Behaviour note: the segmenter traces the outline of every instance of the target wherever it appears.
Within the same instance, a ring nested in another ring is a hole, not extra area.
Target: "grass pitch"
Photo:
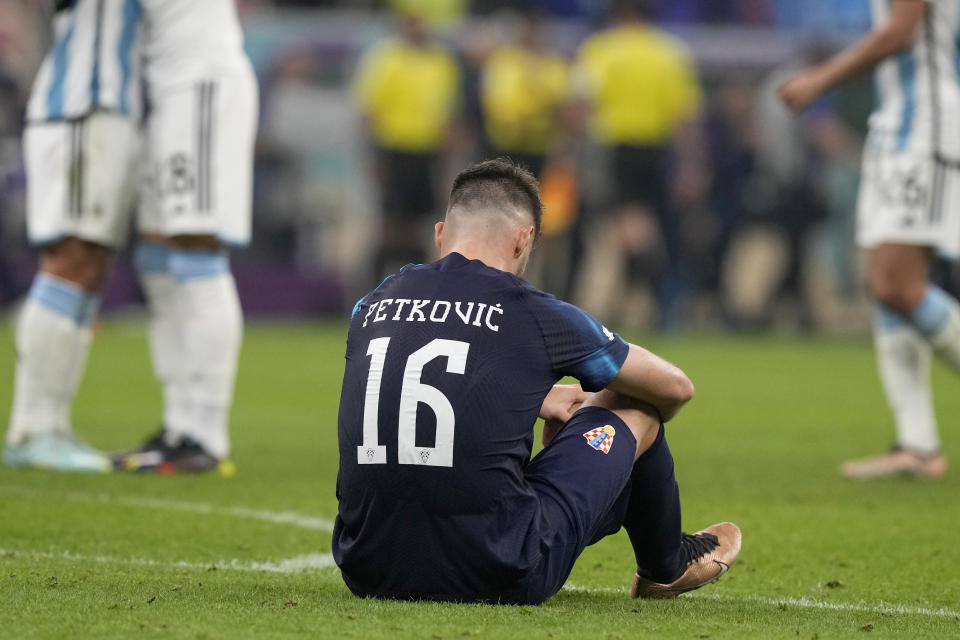
[[[632,601],[625,591],[632,574],[630,545],[623,533],[594,545],[579,560],[567,588],[540,608],[363,601],[350,596],[329,560],[331,520],[335,514],[336,418],[345,326],[253,325],[247,331],[233,421],[235,478],[132,475],[80,476],[0,468],[0,627],[3,637],[158,637],[501,638],[568,637],[795,638],[960,636],[960,547],[955,538],[960,516],[960,469],[943,482],[889,481],[861,484],[841,480],[836,469],[845,458],[882,451],[893,436],[867,341],[686,337],[637,339],[683,367],[697,384],[697,398],[669,428],[688,531],[723,519],[739,523],[745,536],[741,559],[718,584],[669,602]],[[100,330],[73,416],[78,433],[106,450],[126,449],[159,426],[160,394],[150,372],[142,324],[108,323]],[[938,368],[935,380],[945,448],[960,464],[960,380]],[[5,418],[10,400],[13,365],[12,331],[0,333],[0,414]]]

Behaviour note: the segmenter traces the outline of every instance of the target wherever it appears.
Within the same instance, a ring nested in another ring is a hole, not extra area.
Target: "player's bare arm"
[[[682,370],[651,352],[631,343],[629,353],[620,371],[609,385],[608,389],[651,405],[659,412],[662,421],[666,422],[673,418],[679,411],[694,395],[694,385]]]
[[[544,446],[548,445],[559,430],[574,414],[591,394],[582,390],[580,384],[558,384],[553,386],[543,401],[539,415],[545,423],[542,440]]]
[[[884,59],[909,47],[913,43],[917,29],[927,10],[927,0],[892,0],[890,20],[880,28],[874,30],[843,51],[821,64],[799,71],[780,87],[779,94],[786,105],[795,110],[801,110],[810,104],[824,91],[858,74],[870,70]]]

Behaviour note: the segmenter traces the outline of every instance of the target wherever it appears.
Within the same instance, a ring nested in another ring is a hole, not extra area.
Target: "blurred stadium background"
[[[676,225],[676,266],[666,278],[663,237],[649,212],[624,229],[612,222],[611,150],[594,138],[575,107],[578,52],[584,40],[608,23],[611,9],[605,0],[531,0],[528,4],[498,0],[240,0],[248,51],[259,77],[262,104],[255,179],[254,243],[233,257],[244,306],[249,316],[320,316],[346,313],[358,295],[380,280],[376,247],[382,213],[377,152],[358,103],[357,72],[365,52],[396,31],[400,14],[422,17],[433,38],[455,59],[459,80],[451,103],[455,110],[437,150],[433,220],[440,218],[445,187],[456,170],[491,153],[484,71],[499,50],[521,39],[524,19],[516,7],[532,8],[546,49],[558,54],[569,71],[547,152],[549,222],[540,261],[530,272],[531,280],[620,327],[857,332],[869,326],[851,237],[860,147],[873,96],[869,77],[835,92],[797,119],[783,110],[773,92],[786,71],[804,59],[829,53],[869,27],[869,0],[729,0],[653,0],[649,5],[653,22],[686,45],[695,63],[702,99],[670,153],[666,182],[669,215]],[[0,307],[10,307],[27,292],[36,257],[25,243],[24,213],[25,180],[20,147],[24,102],[47,41],[47,27],[39,0],[0,0]],[[106,297],[107,313],[136,309],[141,300],[128,260],[121,256]],[[637,261],[620,259],[628,235]],[[949,289],[953,274],[942,264],[939,277]]]

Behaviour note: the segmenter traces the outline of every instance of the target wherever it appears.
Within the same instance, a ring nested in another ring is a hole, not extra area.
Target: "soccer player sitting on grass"
[[[635,597],[668,598],[716,581],[739,554],[741,537],[736,525],[721,522],[693,535],[682,533],[679,495],[663,427],[693,395],[693,386],[683,371],[636,345],[628,344],[584,312],[540,291],[521,278],[540,228],[542,209],[537,184],[531,173],[503,159],[484,162],[462,172],[454,181],[445,220],[436,224],[436,243],[442,258],[430,264],[406,266],[356,303],[349,328],[339,419],[338,515],[333,536],[333,554],[348,587],[357,595],[389,598],[538,604],[560,590],[583,548],[625,526],[636,554],[636,572],[631,593]],[[544,451],[530,460],[536,417],[545,418]],[[564,375],[577,378],[581,385],[554,385]]]

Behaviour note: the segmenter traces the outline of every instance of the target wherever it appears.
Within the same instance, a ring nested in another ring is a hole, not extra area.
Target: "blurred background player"
[[[479,85],[483,135],[482,153],[488,158],[508,157],[530,170],[539,180],[545,204],[544,228],[528,273],[543,286],[563,296],[569,293],[576,251],[580,244],[577,225],[579,201],[576,180],[576,129],[570,125],[569,63],[549,45],[549,23],[544,12],[529,7],[510,17],[509,42],[495,48],[483,58]]]
[[[781,97],[792,108],[803,109],[824,91],[858,73],[876,67],[877,104],[869,122],[869,135],[863,155],[863,179],[859,196],[857,242],[868,251],[867,286],[875,305],[874,333],[879,373],[896,422],[897,443],[891,453],[844,464],[843,473],[849,477],[867,478],[906,474],[937,478],[946,474],[946,461],[941,452],[930,387],[930,352],[934,352],[952,367],[960,371],[960,307],[957,300],[929,281],[932,260],[936,253],[954,260],[960,256],[960,93],[956,64],[960,3],[948,0],[873,0],[874,30],[833,58],[797,73],[780,88]]]
[[[423,17],[406,11],[397,15],[397,36],[380,42],[364,55],[354,85],[356,101],[368,122],[370,135],[376,147],[376,167],[381,193],[379,243],[374,249],[373,270],[377,283],[386,274],[410,261],[423,262],[429,237],[427,225],[437,213],[436,182],[439,161],[449,137],[460,94],[460,72],[454,55],[432,39]]]
[[[485,62],[482,70],[481,94],[487,157],[508,156],[527,168],[536,176],[541,176],[548,154],[561,139],[560,113],[568,94],[568,70],[566,61],[547,47],[544,17],[531,10],[521,13],[516,43],[496,48]]]
[[[35,466],[71,471],[109,471],[110,459],[76,439],[69,424],[71,403],[84,370],[101,293],[115,252],[126,239],[138,148],[138,128],[141,109],[137,39],[140,9],[137,2],[58,1],[53,19],[54,42],[37,75],[28,107],[24,143],[25,167],[28,179],[27,214],[29,241],[41,249],[39,267],[16,328],[17,359],[14,398],[4,451],[4,462],[12,467]]]
[[[626,253],[629,280],[650,279],[658,300],[661,325],[671,317],[681,288],[679,227],[671,203],[668,162],[674,149],[678,149],[677,166],[684,170],[695,144],[691,133],[700,108],[700,88],[690,56],[680,41],[650,24],[648,3],[644,0],[616,0],[612,7],[613,26],[590,37],[581,45],[577,59],[578,89],[588,99],[592,113],[592,132],[597,141],[609,150],[613,180],[613,216],[621,251]],[[656,220],[661,242],[651,242],[645,220],[652,216]],[[653,244],[661,245],[665,256],[650,255]]]
[[[232,0],[201,3],[123,0],[97,1],[60,2],[54,21],[55,42],[36,79],[25,136],[30,240],[42,248],[40,268],[17,327],[18,358],[15,397],[3,460],[11,466],[38,466],[63,470],[108,470],[111,461],[70,435],[69,408],[83,371],[100,294],[116,251],[126,238],[139,150],[138,128],[142,106],[142,81],[146,82],[151,111],[145,126],[147,166],[136,265],[152,312],[150,339],[155,368],[164,386],[164,431],[135,454],[118,460],[126,469],[213,470],[228,453],[227,420],[241,338],[242,317],[224,246],[249,242],[250,178],[256,115],[256,85],[242,48],[242,38]]]
[[[253,154],[258,108],[257,82],[246,54],[234,0],[145,0],[143,22],[144,75],[150,112],[145,129],[147,156],[139,222],[141,241],[135,253],[136,268],[151,311],[149,338],[154,368],[164,392],[163,429],[137,451],[114,460],[118,467],[135,470],[229,471],[229,466],[219,466],[229,453],[228,421],[242,336],[242,312],[229,262],[228,247],[244,247],[250,242]]]

